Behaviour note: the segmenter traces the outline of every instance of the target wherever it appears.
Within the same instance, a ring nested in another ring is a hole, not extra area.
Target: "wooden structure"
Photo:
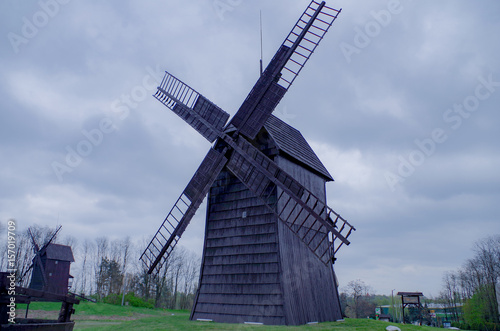
[[[14,277],[14,273],[6,272],[0,272],[0,329],[5,330],[40,330],[55,331],[60,330],[69,331],[73,330],[74,322],[70,320],[72,315],[75,311],[73,307],[74,304],[79,304],[79,300],[72,294],[60,294],[28,288],[13,286],[13,282],[9,278],[10,276]],[[50,320],[46,319],[32,319],[27,317],[29,304],[34,301],[40,301],[61,302],[61,308],[57,319]],[[10,318],[8,313],[12,311],[12,301],[16,304],[27,304],[26,313],[25,318],[15,318],[15,324],[10,323]]]
[[[40,248],[30,228],[28,231],[31,237],[35,255],[32,263],[26,272],[32,271],[29,288],[15,286],[15,271],[5,272],[0,272],[0,329],[11,330],[63,330],[68,331],[73,330],[74,324],[70,319],[75,310],[72,305],[80,303],[75,294],[67,292],[69,279],[73,278],[70,274],[70,263],[74,261],[71,247],[52,243],[61,227],[54,232],[46,243]],[[34,301],[62,302],[58,318],[53,320],[28,318],[29,304]],[[15,304],[27,304],[25,318],[15,318]],[[16,323],[11,323],[14,317]]]
[[[35,257],[32,276],[29,288],[40,290],[44,290],[53,293],[64,295],[68,293],[68,284],[71,277],[70,272],[70,264],[75,261],[70,246],[55,244],[51,243],[42,250],[39,254],[40,258]]]
[[[74,305],[80,303],[79,298],[94,302],[95,300],[88,298],[69,292],[65,295],[16,286],[14,285],[15,281],[15,272],[0,272],[0,330],[13,330],[68,331],[73,330],[75,322],[71,321],[71,317],[75,312]],[[40,319],[28,318],[28,314],[30,303],[35,301],[58,302],[62,304],[57,319]],[[15,305],[20,303],[27,304],[25,318],[18,318]],[[15,323],[11,322],[13,318]]]
[[[422,292],[398,292],[397,295],[401,296],[402,304],[402,308],[403,324],[405,321],[405,314],[404,310],[409,307],[413,307],[418,309],[419,313],[420,324],[422,324],[422,309],[423,309],[420,298],[420,297],[424,296]]]
[[[74,260],[71,247],[52,243],[52,241],[59,231],[61,227],[59,227],[45,244],[40,249],[29,229],[29,232],[31,236],[35,255],[31,266],[32,272],[29,288],[49,292],[55,294],[66,295],[68,291],[69,280],[73,278],[70,274],[70,265]]]
[[[206,230],[200,283],[190,319],[222,322],[280,324],[296,325],[312,322],[333,321],[342,318],[333,264],[340,246],[349,244],[348,237],[354,229],[346,220],[326,205],[325,182],[332,180],[331,176],[299,132],[271,114],[336,18],[340,11],[313,0],[299,19],[233,118],[227,123],[229,115],[186,84],[167,72],[154,96],[189,124],[209,141],[214,144],[189,183],[168,214],[141,257],[149,272],[157,274],[172,251],[204,198],[208,194]]]

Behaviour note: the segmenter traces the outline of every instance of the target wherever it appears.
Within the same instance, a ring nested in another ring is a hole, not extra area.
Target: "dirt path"
[[[71,320],[77,321],[84,320],[112,320],[127,321],[140,319],[146,317],[152,316],[152,315],[133,313],[132,316],[128,316],[110,315],[106,316],[98,315],[80,315],[76,314],[72,315]],[[28,318],[45,319],[57,319],[59,314],[58,310],[53,311],[37,310],[29,310]],[[17,318],[25,318],[25,311],[18,311]]]

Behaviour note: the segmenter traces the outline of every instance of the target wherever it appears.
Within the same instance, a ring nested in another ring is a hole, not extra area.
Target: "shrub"
[[[121,303],[121,295],[117,294],[109,294],[109,295],[103,298],[102,301],[105,303],[116,305],[120,305]]]
[[[129,302],[129,306],[130,305],[134,307],[141,307],[153,309],[154,308],[154,304],[150,301],[144,301],[142,298],[136,297],[134,293],[133,292],[129,292],[129,293],[125,295],[125,301]]]
[[[462,330],[466,330],[487,331],[500,331],[500,325],[495,323],[482,321],[477,321],[475,322],[470,323],[462,322],[452,322],[452,327],[457,327]]]

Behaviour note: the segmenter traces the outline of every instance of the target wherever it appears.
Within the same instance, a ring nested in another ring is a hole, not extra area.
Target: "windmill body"
[[[74,260],[71,248],[72,247],[58,244],[49,243],[38,252],[33,260],[33,270],[30,283],[29,288],[33,289],[46,291],[52,293],[64,295],[68,293],[68,287],[69,279],[73,277],[70,274],[70,265]]]
[[[313,0],[305,10],[232,119],[227,123],[230,115],[167,71],[154,97],[182,118],[213,145],[141,256],[149,273],[157,274],[169,257],[204,198],[208,195],[206,230],[200,284],[191,315],[192,319],[242,323],[247,322],[296,325],[310,322],[333,321],[342,318],[333,265],[338,251],[344,244],[349,245],[348,237],[355,228],[326,204],[325,183],[333,179],[299,131],[271,115],[274,110],[341,11]]]
[[[334,321],[342,318],[333,268],[322,263],[278,218],[263,202],[228,170],[224,169],[211,187],[208,198],[205,240],[199,286],[191,316],[192,320],[205,319],[218,322],[242,323],[247,322],[294,325],[317,321]],[[280,167],[321,198],[325,199],[325,183],[332,178],[299,132],[272,115],[253,143],[269,157],[275,160]],[[277,199],[278,190],[268,198]],[[279,213],[285,206],[281,204],[277,206]]]

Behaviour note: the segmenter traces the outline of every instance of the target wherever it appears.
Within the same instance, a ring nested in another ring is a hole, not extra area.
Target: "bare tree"
[[[443,281],[444,287],[443,296],[445,297],[449,307],[455,307],[454,312],[459,303],[469,307],[471,305],[484,307],[480,315],[487,322],[499,323],[498,306],[496,287],[500,280],[500,235],[496,235],[477,241],[475,244],[473,250],[475,254],[473,258],[466,260],[463,266],[458,272],[445,274]],[[472,315],[468,317],[464,313],[464,318],[471,318]],[[455,316],[456,320],[459,317]]]
[[[130,251],[132,244],[130,240],[130,237],[127,236],[121,243],[122,259],[122,273],[123,277],[122,282],[123,286],[122,291],[122,305],[123,305],[127,284],[126,285],[127,269],[128,263],[131,253]]]
[[[348,317],[357,318],[365,317],[370,314],[374,311],[375,306],[369,302],[370,291],[370,287],[361,280],[357,279],[348,283],[344,290],[347,294],[348,298],[347,301],[346,314]]]
[[[192,305],[194,297],[194,293],[196,289],[197,285],[197,278],[198,278],[201,261],[194,253],[187,253],[184,263],[182,274],[184,286],[184,290],[180,302],[180,309],[188,309]]]
[[[153,277],[153,283],[155,287],[155,307],[160,307],[162,304],[162,299],[169,299],[170,295],[167,287],[168,285],[168,280],[167,276],[170,272],[170,268],[172,264],[172,255],[165,261],[166,262],[162,265],[162,269],[158,271],[155,277]]]
[[[89,287],[88,280],[88,273],[92,270],[89,268],[89,264],[94,247],[92,242],[87,239],[83,242],[81,253],[81,261],[80,285],[79,290],[81,294],[85,295],[91,293],[91,284]]]
[[[70,235],[66,235],[62,240],[58,241],[58,242],[63,245],[70,246],[72,249],[74,255],[77,250],[78,250],[78,239],[75,237]]]
[[[147,273],[148,269],[146,267],[144,263],[140,262],[138,256],[133,260],[137,262],[134,264],[135,268],[135,274],[134,278],[135,280],[133,289],[138,293],[140,297],[147,301],[149,300],[152,294],[154,285],[154,280],[152,276]],[[149,243],[149,240],[144,237],[139,246],[138,252],[143,252]]]
[[[108,239],[105,237],[99,237],[95,239],[96,244],[96,248],[94,258],[95,281],[95,285],[96,293],[100,300],[104,296],[105,276],[105,265],[103,262],[108,256]]]
[[[174,284],[173,293],[173,300],[172,309],[178,309],[178,294],[180,282],[185,260],[186,252],[184,248],[178,246],[176,253],[171,257],[173,258],[172,265],[172,276]]]
[[[0,271],[4,271],[7,270],[8,266],[7,264],[8,260],[8,245],[6,244],[0,246]],[[3,240],[3,238],[7,238],[7,229],[6,225],[2,222],[1,224],[0,222],[0,236]]]
[[[490,316],[491,322],[499,323],[498,311],[498,304],[496,290],[496,285],[500,278],[500,261],[498,258],[500,255],[500,236],[495,236],[486,238],[480,241],[476,242],[474,249],[476,256],[477,263],[482,275],[485,292],[487,306],[489,311],[488,314]]]
[[[453,321],[459,321],[458,308],[463,302],[459,285],[459,277],[456,273],[450,272],[446,272],[443,278],[444,289],[441,293],[441,295],[445,301],[446,306],[450,310],[452,317]]]

